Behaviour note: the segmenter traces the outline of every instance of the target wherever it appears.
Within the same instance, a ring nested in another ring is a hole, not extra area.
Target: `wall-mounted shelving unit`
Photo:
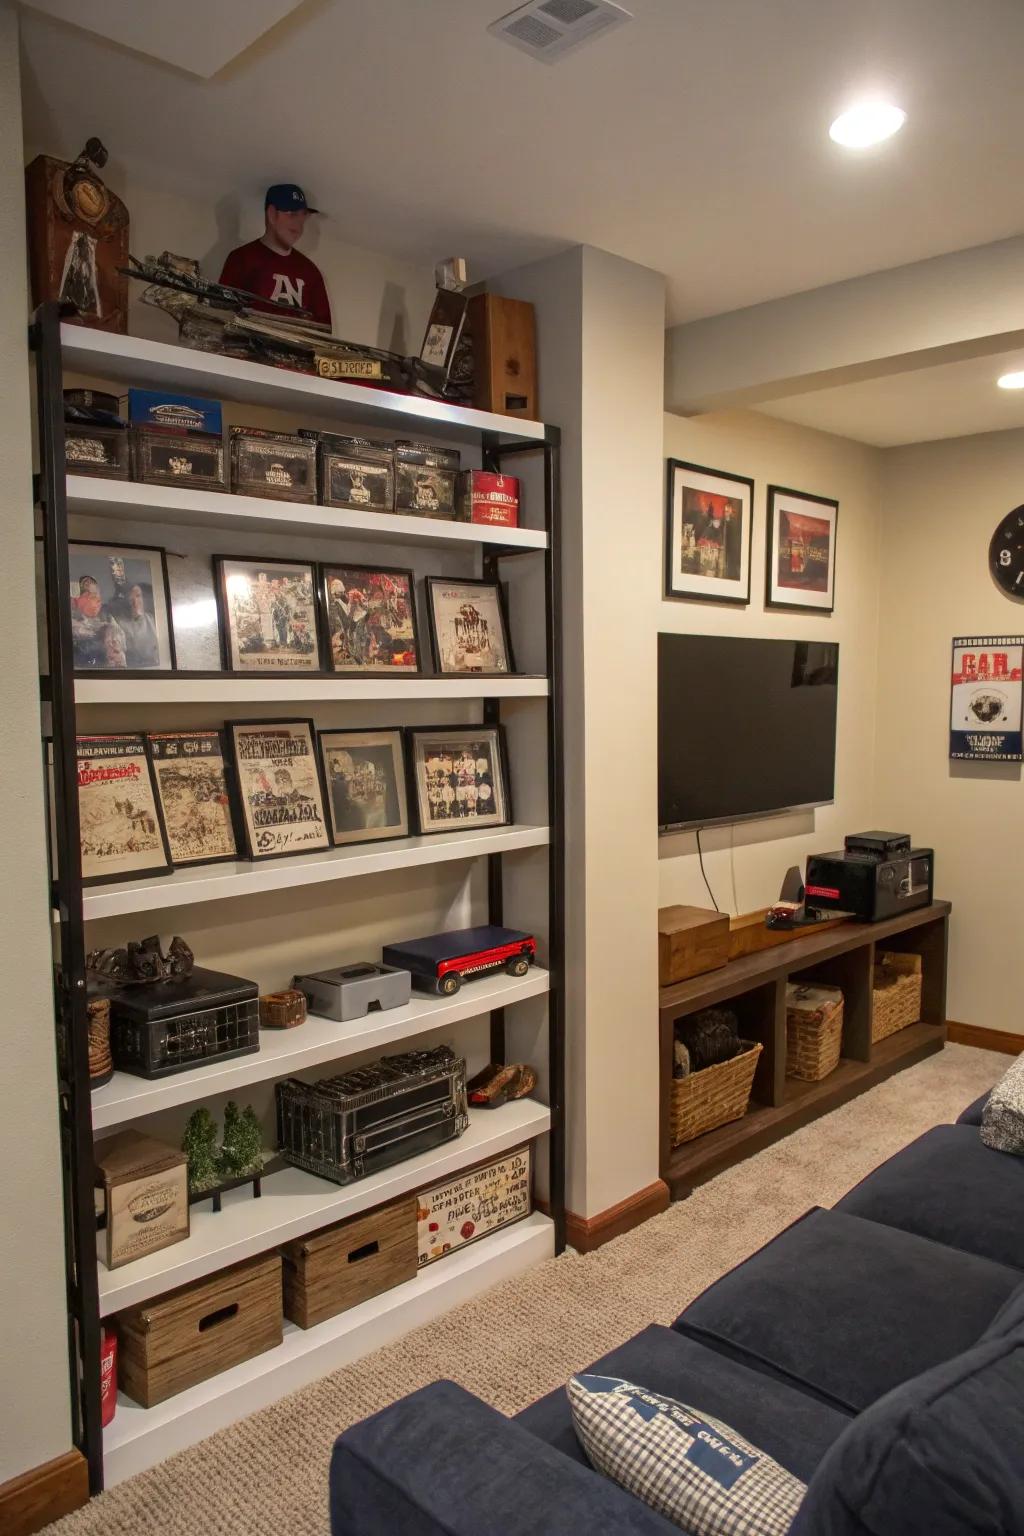
[[[92,1490],[132,1474],[290,1390],[367,1352],[564,1247],[564,1026],[562,1012],[564,893],[558,431],[543,425],[61,323],[56,306],[44,306],[29,331],[36,365],[40,456],[38,483],[48,623],[48,672],[42,683],[51,729],[57,1022],[67,1241],[69,1338],[75,1442],[88,1458]],[[393,707],[392,723],[425,702],[489,724],[502,720],[504,708],[541,712],[511,760],[511,775],[540,767],[547,786],[532,794],[528,817],[511,825],[337,848],[304,857],[181,868],[166,877],[83,887],[80,866],[75,733],[108,729],[105,713],[132,708],[137,730],[185,720],[189,709],[233,715],[291,705],[329,707],[332,723],[343,725],[363,705]],[[313,1016],[295,1031],[261,1031],[261,1051],[151,1081],[121,1073],[90,1093],[86,1033],[86,955],[91,923],[183,911],[208,903],[290,896],[299,908],[320,886],[454,865],[486,871],[484,909],[474,920],[504,921],[509,902],[506,858],[544,861],[526,884],[547,906],[535,925],[542,962],[521,979],[502,974],[471,982],[453,999],[415,995],[407,1006],[345,1024]],[[379,549],[393,564],[404,547],[419,559],[471,560],[490,580],[520,558],[540,562],[543,609],[532,616],[542,666],[534,673],[492,677],[349,678],[327,675],[249,678],[186,669],[169,675],[73,676],[68,571],[69,517],[115,540],[195,531],[203,549],[231,550],[234,536],[284,536],[297,552],[304,540]],[[459,1139],[347,1186],[338,1186],[292,1167],[266,1176],[259,1201],[243,1190],[225,1194],[220,1214],[195,1206],[189,1239],[111,1272],[97,1258],[93,1184],[93,1136],[294,1074],[409,1046],[436,1030],[459,1026],[486,1030],[484,1054],[500,1060],[506,1027],[522,1004],[546,1017],[545,1096],[473,1113],[469,1128]],[[306,1331],[288,1324],[280,1346],[148,1410],[121,1396],[113,1424],[100,1428],[99,1355],[101,1318],[328,1224],[425,1186],[527,1141],[547,1149],[547,1211],[480,1240],[392,1290]],[[396,435],[421,435],[474,449],[484,467],[514,471],[521,454],[542,460],[543,519],[516,530],[360,512],[66,474],[62,392],[67,373],[107,383],[179,390]]]

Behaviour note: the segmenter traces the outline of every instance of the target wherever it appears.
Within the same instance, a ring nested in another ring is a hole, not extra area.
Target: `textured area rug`
[[[47,1530],[52,1536],[326,1536],[328,1460],[333,1441],[343,1428],[437,1377],[451,1377],[507,1414],[517,1411],[651,1322],[667,1324],[704,1288],[766,1242],[812,1205],[830,1206],[877,1165],[934,1124],[950,1121],[1003,1074],[1008,1057],[953,1044],[697,1189],[692,1197],[590,1255],[565,1254],[458,1307],[441,1319],[303,1389],[111,1490]]]

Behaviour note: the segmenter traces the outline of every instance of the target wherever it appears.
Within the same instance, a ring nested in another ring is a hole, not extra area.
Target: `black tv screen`
[[[661,831],[723,823],[827,803],[834,799],[834,784],[839,646],[834,643],[668,634],[661,633],[658,648],[658,714],[659,826]]]

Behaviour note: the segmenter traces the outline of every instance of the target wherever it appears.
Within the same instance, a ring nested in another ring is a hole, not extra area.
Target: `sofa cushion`
[[[1004,1536],[1021,1530],[1024,1495],[1024,1327],[985,1342],[928,1371],[887,1394],[852,1423],[824,1458],[792,1527],[792,1536]]]
[[[807,1487],[728,1425],[687,1404],[615,1377],[584,1374],[571,1378],[567,1391],[576,1428],[591,1463],[604,1475],[692,1535],[709,1536],[786,1536]]]
[[[972,1103],[959,1115],[956,1124],[962,1124],[980,1126],[982,1122],[982,1114],[990,1093],[987,1091]]]
[[[992,1090],[982,1115],[981,1140],[989,1148],[1024,1158],[1024,1053],[1022,1053]]]
[[[807,1483],[825,1452],[848,1424],[848,1416],[786,1383],[730,1359],[673,1330],[652,1325],[587,1368],[591,1374],[620,1377],[640,1383],[647,1389],[702,1406],[702,1410],[728,1423],[802,1481]],[[575,1432],[568,1397],[562,1386],[517,1414],[516,1423],[584,1465],[588,1464]]]
[[[889,1225],[1024,1270],[1024,1160],[999,1153],[984,1145],[975,1126],[957,1124],[936,1126],[884,1163],[841,1200],[834,1210]]]
[[[852,1215],[815,1209],[703,1293],[675,1322],[676,1329],[743,1362],[780,1375],[848,1412],[859,1412],[895,1386],[974,1345],[1021,1280],[1018,1271],[912,1234]]]
[[[983,1336],[985,1340],[1003,1337],[1013,1330],[1021,1329],[1024,1334],[1024,1282],[1018,1288],[1007,1300],[993,1319]]]

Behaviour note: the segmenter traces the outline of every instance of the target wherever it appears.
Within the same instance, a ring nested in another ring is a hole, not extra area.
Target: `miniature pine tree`
[[[262,1132],[258,1118],[250,1105],[241,1113],[233,1100],[225,1105],[223,1139],[221,1151],[221,1168],[223,1177],[239,1177],[260,1172],[262,1168]]]
[[[182,1149],[187,1158],[188,1172],[188,1185],[190,1193],[198,1193],[215,1187],[219,1177],[216,1147],[217,1137],[217,1126],[206,1107],[199,1107],[190,1117],[185,1128]]]
[[[263,1137],[261,1125],[254,1109],[249,1105],[243,1111],[239,1128],[239,1156],[244,1162],[243,1172],[257,1174],[263,1170]]]

